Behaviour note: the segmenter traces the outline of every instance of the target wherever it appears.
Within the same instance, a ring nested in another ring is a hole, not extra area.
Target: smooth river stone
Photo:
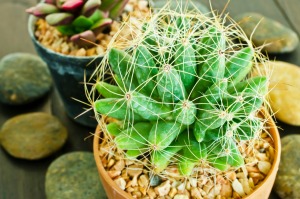
[[[52,85],[52,79],[46,63],[41,60],[38,56],[32,54],[26,53],[13,53],[5,56],[1,59],[0,64],[0,102],[7,104],[16,105],[26,104],[32,102],[48,93]]]
[[[300,67],[286,62],[278,61],[271,61],[268,70],[271,74],[270,85],[269,87],[270,91],[269,95],[270,103],[272,109],[275,114],[276,118],[288,124],[293,125],[300,126],[300,71]],[[259,68],[264,69],[262,66]]]
[[[264,48],[268,53],[285,53],[290,52],[295,50],[299,43],[299,39],[297,35],[294,31],[280,23],[274,20],[257,13],[246,13],[239,15],[234,18],[239,24],[249,38],[251,37],[253,42],[257,46],[261,46],[265,45]]]
[[[67,130],[60,122],[57,118],[45,113],[29,113],[16,116],[10,119],[5,122],[0,130],[0,143],[7,152],[14,157],[24,159],[34,160],[43,158],[48,156],[56,152],[63,146],[67,139]]]
[[[273,189],[282,199],[300,199],[300,171],[299,167],[300,163],[300,155],[299,151],[300,141],[300,135],[294,135],[290,135],[286,136],[281,139],[282,150],[281,153],[281,160],[279,165],[279,169],[277,175]]]
[[[45,188],[46,192],[47,199],[93,199],[106,198],[105,192],[101,184],[99,176],[96,165],[94,159],[93,153],[89,152],[72,152],[63,155],[58,158],[52,162],[47,171],[46,176]]]

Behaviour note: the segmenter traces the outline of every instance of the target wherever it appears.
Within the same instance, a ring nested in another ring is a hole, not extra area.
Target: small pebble
[[[26,104],[32,102],[48,93],[52,85],[52,81],[51,76],[46,64],[37,56],[32,54],[26,53],[13,53],[5,56],[1,59],[0,64],[0,102],[7,104],[13,105],[17,105]]]
[[[104,190],[102,187],[98,173],[97,168],[94,161],[93,153],[89,152],[72,152],[61,156],[52,162],[47,171],[46,176],[45,188],[47,199],[59,199],[57,198],[66,199],[98,199],[104,197]]]
[[[123,190],[125,190],[126,186],[126,181],[121,177],[119,178],[118,178],[114,180],[117,185]]]
[[[76,56],[86,56],[86,50],[83,48],[81,48],[77,51]]]
[[[67,130],[60,122],[57,118],[51,115],[44,113],[29,113],[16,116],[6,121],[3,125],[0,131],[0,143],[7,152],[11,155],[17,158],[33,160],[40,159],[48,156],[59,150],[63,146],[66,141],[67,137]]]
[[[188,195],[180,194],[176,194],[174,197],[174,199],[189,199],[189,196]]]
[[[258,163],[258,167],[261,172],[266,175],[268,174],[270,170],[272,165],[271,164],[270,162],[264,161],[259,161]]]
[[[166,181],[159,185],[160,186],[155,187],[155,191],[157,195],[162,196],[168,195],[169,192],[171,188],[170,181],[168,180]]]
[[[159,185],[161,182],[161,178],[157,175],[153,175],[152,177],[151,175],[150,182],[150,186],[154,186],[152,187]]]
[[[297,34],[293,30],[274,20],[266,17],[258,13],[244,13],[239,15],[234,18],[239,24],[249,38],[251,36],[253,43],[257,46],[261,46],[265,45],[264,48],[268,53],[285,53],[290,52],[295,50],[298,45],[299,41]],[[253,33],[254,30],[254,35]]]
[[[243,197],[244,195],[245,197],[245,193],[242,185],[236,178],[232,183],[232,187],[234,191],[238,193],[239,195]]]
[[[293,135],[288,135],[282,138],[281,141],[282,149],[281,154],[281,158],[277,175],[273,189],[282,199],[296,199],[300,198],[300,172],[299,168],[300,162],[300,155],[299,151],[300,141],[300,135],[295,134]]]

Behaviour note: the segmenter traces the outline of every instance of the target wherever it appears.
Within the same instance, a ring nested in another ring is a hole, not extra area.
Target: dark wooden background
[[[48,166],[54,159],[65,153],[73,151],[92,151],[92,138],[89,138],[90,134],[94,129],[86,128],[75,123],[66,116],[59,98],[54,88],[50,94],[34,103],[24,106],[9,106],[0,104],[0,127],[8,119],[19,114],[40,111],[51,113],[60,119],[63,124],[68,128],[69,134],[69,138],[65,146],[56,154],[48,158],[36,161],[29,161],[16,159],[11,157],[0,147],[0,199],[45,199],[44,186],[45,174]],[[27,32],[27,19],[28,15],[25,13],[25,9],[35,4],[38,0],[0,0],[0,58],[7,54],[17,52],[22,52],[35,53],[34,49]],[[247,12],[257,12],[276,20],[296,31],[299,37],[300,31],[300,0],[231,0],[227,9],[231,17],[240,13]],[[292,53],[272,57],[272,59],[281,60],[300,65],[300,46],[296,51]],[[282,137],[288,134],[295,134],[300,133],[300,127],[290,126],[278,121],[278,125],[283,129],[280,133]],[[223,10],[224,6],[227,2],[226,0],[211,0],[214,9]],[[269,199],[278,199],[277,195],[272,193]],[[208,0],[202,0],[205,4],[209,6]],[[104,195],[98,198],[106,198]]]

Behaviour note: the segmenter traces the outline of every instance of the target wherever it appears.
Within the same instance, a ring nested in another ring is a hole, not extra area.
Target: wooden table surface
[[[24,106],[9,106],[0,104],[0,127],[8,119],[16,115],[24,113],[40,111],[51,113],[60,119],[63,124],[68,128],[69,134],[69,138],[66,144],[58,153],[48,158],[36,161],[29,161],[17,159],[10,156],[0,147],[0,199],[45,199],[44,189],[45,173],[50,163],[56,158],[65,153],[73,151],[92,151],[92,138],[87,138],[94,129],[86,128],[75,123],[67,117],[64,111],[60,100],[54,88],[50,94],[43,98],[31,104]],[[17,52],[22,52],[35,53],[34,49],[27,32],[27,16],[25,9],[35,4],[38,0],[1,0],[0,3],[0,58],[7,54]],[[231,16],[250,11],[259,13],[276,20],[296,31],[299,37],[300,31],[300,0],[231,0],[227,10]],[[272,59],[280,60],[292,63],[300,66],[300,45],[293,53],[274,56]],[[300,133],[300,127],[290,126],[278,121],[278,125],[283,129],[280,133],[282,137],[288,134],[295,134]],[[213,8],[217,10],[223,10],[226,0],[212,0]],[[275,199],[280,198],[272,192],[270,199]],[[209,5],[208,0],[201,0],[207,5]],[[106,198],[104,195],[98,198]]]

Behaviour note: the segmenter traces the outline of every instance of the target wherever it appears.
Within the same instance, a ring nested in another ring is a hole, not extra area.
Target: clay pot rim
[[[274,172],[277,173],[279,167],[281,152],[281,146],[280,135],[277,127],[274,120],[272,118],[267,110],[263,109],[261,112],[265,118],[268,118],[268,121],[267,121],[269,129],[269,132],[273,140],[274,144],[274,151],[275,151],[274,155],[274,159],[272,165],[268,174],[264,179],[264,180],[257,185],[254,190],[251,194],[244,197],[244,199],[248,199],[249,198],[256,192],[266,183],[271,183],[272,181],[272,185],[273,187],[273,183],[271,177]]]
[[[120,188],[111,178],[108,174],[106,170],[104,168],[101,161],[99,151],[99,140],[101,131],[100,129],[100,125],[98,124],[96,129],[95,132],[93,142],[93,151],[94,157],[99,173],[100,176],[102,175],[102,176],[115,191],[126,198],[133,199],[133,197],[125,191]],[[102,181],[101,177],[100,177],[101,181]]]
[[[263,185],[267,183],[272,183],[272,187],[273,185],[272,178],[272,174],[277,173],[279,166],[281,151],[281,144],[279,132],[277,127],[274,121],[268,112],[264,109],[261,112],[264,117],[268,119],[267,124],[268,122],[269,132],[274,142],[274,159],[270,170],[268,174],[264,179],[264,180],[257,185],[254,190],[250,195],[246,195],[243,199],[248,199],[258,192]],[[100,127],[99,123],[95,131],[93,142],[93,152],[96,164],[97,168],[98,166],[99,175],[103,177],[114,190],[125,198],[133,199],[133,197],[125,191],[120,188],[111,178],[106,171],[103,166],[100,158],[99,149]]]

